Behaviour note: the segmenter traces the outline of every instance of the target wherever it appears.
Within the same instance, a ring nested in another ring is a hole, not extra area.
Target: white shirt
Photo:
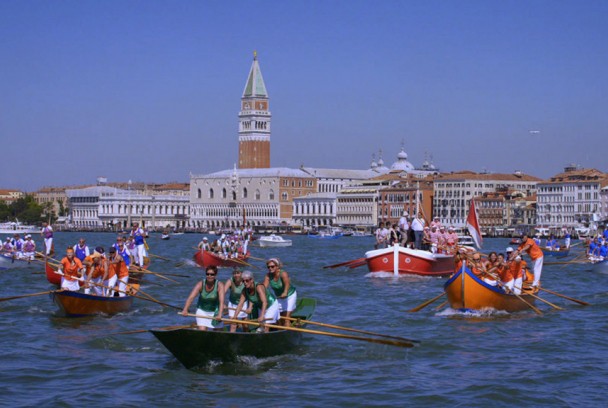
[[[404,216],[402,217],[401,217],[398,224],[400,229],[403,231],[405,231],[409,229],[409,224],[407,219],[408,218]]]
[[[412,222],[412,229],[415,231],[423,231],[424,229],[424,221],[419,218],[414,218],[414,220]]]

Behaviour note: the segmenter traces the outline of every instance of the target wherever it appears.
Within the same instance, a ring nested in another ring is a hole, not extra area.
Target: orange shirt
[[[117,263],[110,263],[109,268],[109,274],[108,279],[114,277],[112,276],[118,275],[118,278],[121,279],[127,276],[128,276],[129,272],[127,267],[124,261],[120,255],[118,256],[122,259]]]
[[[523,262],[518,263],[516,262],[511,262],[509,266],[510,272],[512,279],[518,279],[523,277],[523,273],[524,269],[523,268]]]
[[[95,279],[103,277],[105,270],[104,265],[106,261],[104,258],[100,258],[100,261],[98,265],[93,264],[92,266],[92,270],[91,279]]]
[[[83,266],[81,262],[78,258],[74,257],[71,262],[66,256],[61,261],[63,273],[64,273],[64,278],[69,281],[76,281],[79,276],[78,272]]]
[[[532,260],[536,260],[544,256],[542,251],[534,241],[533,239],[529,238],[521,244],[520,244],[518,248],[521,251],[524,247],[529,245],[530,246],[526,251],[531,258]]]

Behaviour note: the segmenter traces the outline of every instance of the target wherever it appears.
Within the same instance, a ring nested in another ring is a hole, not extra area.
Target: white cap
[[[512,247],[507,247],[506,250],[506,252],[512,252],[514,251]]]
[[[206,241],[209,239],[207,237],[202,237],[204,238],[201,240]]]
[[[225,239],[226,237],[225,233],[224,235],[223,233],[220,238],[221,239]]]
[[[521,261],[521,256],[517,255],[519,256],[517,256],[514,258],[516,262],[517,261]]]

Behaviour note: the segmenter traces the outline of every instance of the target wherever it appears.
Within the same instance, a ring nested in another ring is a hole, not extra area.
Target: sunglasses
[[[213,273],[206,273],[206,276],[211,276],[215,277],[217,275]]]
[[[267,267],[268,269],[272,269],[277,267],[277,265],[268,265]]]
[[[243,279],[244,282],[249,282],[253,280],[252,278],[247,278],[249,279]]]

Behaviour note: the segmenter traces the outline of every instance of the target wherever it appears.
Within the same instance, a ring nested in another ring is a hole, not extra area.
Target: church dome
[[[410,172],[414,170],[415,168],[412,163],[410,163],[407,159],[408,156],[402,147],[402,149],[397,156],[397,161],[391,165],[391,170],[396,170]]]

